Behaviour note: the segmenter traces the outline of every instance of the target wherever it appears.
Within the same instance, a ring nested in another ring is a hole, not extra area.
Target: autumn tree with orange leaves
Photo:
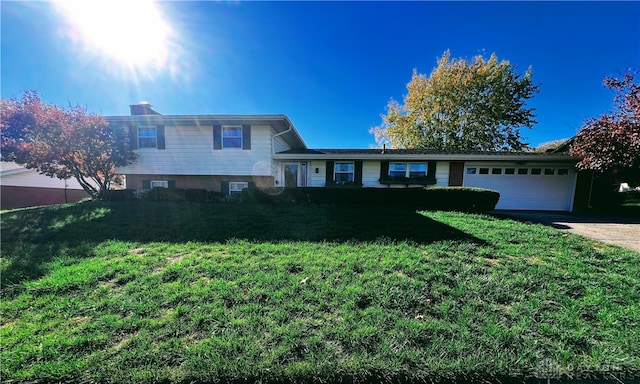
[[[605,114],[600,117],[587,120],[579,132],[574,138],[570,150],[570,155],[582,157],[581,161],[576,165],[578,169],[594,171],[601,174],[606,173],[610,174],[619,182],[627,182],[640,185],[640,84],[636,81],[638,74],[638,70],[630,70],[620,78],[606,77],[604,81],[604,85],[615,92],[613,111]]]
[[[35,169],[41,174],[62,179],[75,178],[86,192],[94,199],[103,199],[107,197],[107,192],[114,178],[116,167],[129,164],[136,160],[136,154],[129,149],[127,136],[123,130],[110,127],[107,121],[101,116],[89,113],[82,106],[70,106],[65,108],[43,102],[37,92],[24,92],[22,99],[1,100],[0,147],[3,161],[13,161],[30,169]]]

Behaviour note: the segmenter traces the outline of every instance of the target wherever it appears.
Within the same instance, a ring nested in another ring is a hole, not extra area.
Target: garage
[[[530,164],[475,162],[466,162],[464,167],[463,186],[477,187],[495,190],[501,194],[496,209],[530,210],[572,211],[576,174],[572,166],[565,164]]]

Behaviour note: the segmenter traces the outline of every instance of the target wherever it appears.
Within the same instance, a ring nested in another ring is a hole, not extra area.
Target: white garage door
[[[542,166],[494,165],[483,163],[469,163],[465,164],[463,183],[464,186],[485,188],[500,191],[500,199],[495,209],[532,210],[547,210],[570,211],[572,208],[575,179],[575,173],[570,166],[554,166],[546,165]]]

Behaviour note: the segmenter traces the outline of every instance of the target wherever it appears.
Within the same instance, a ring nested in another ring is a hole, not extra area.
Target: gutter
[[[284,131],[274,135],[271,137],[271,141],[272,155],[276,154],[275,153],[275,148],[274,144],[275,142],[275,138],[281,136],[285,134],[293,131],[293,128],[291,124],[287,121],[287,125],[290,127],[288,129]]]
[[[305,154],[289,154],[281,153],[279,154],[274,154],[274,159],[281,160],[374,160],[411,160],[470,161],[500,161],[523,162],[578,162],[579,158],[562,155],[547,156],[499,155],[456,154],[369,154],[327,153]]]

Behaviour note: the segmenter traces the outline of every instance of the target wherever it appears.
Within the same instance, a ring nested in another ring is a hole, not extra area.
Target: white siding
[[[309,184],[310,187],[324,187],[326,182],[325,178],[326,174],[326,161],[311,161],[309,168],[310,173]],[[318,173],[315,172],[316,168],[318,168]]]
[[[448,186],[449,180],[449,167],[450,165],[448,161],[438,161],[436,165],[436,172],[435,176],[436,178],[436,186],[444,187]]]
[[[118,168],[118,173],[141,174],[198,175],[245,175],[272,176],[271,139],[271,126],[251,126],[251,150],[243,150],[238,148],[213,150],[213,126],[165,126],[165,137],[166,149],[156,149],[144,148],[136,150],[139,156],[136,162],[126,167]]]
[[[278,136],[279,137],[275,137],[273,141],[274,141],[273,146],[274,144],[274,152],[277,153],[289,150],[291,149],[291,147],[282,137]]]
[[[363,164],[363,187],[387,187],[379,183],[380,175],[380,161],[364,161]]]

